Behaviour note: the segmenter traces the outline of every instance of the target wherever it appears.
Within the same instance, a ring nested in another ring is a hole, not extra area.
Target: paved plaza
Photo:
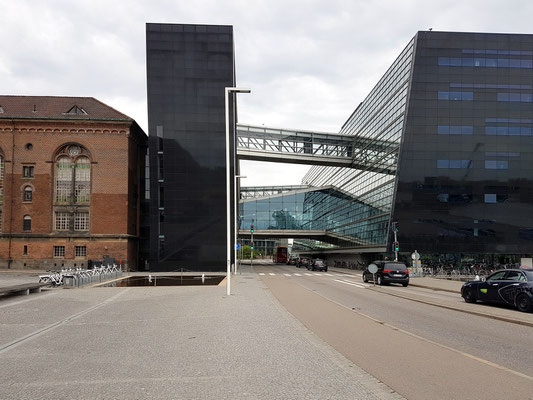
[[[304,399],[400,399],[399,395],[352,363],[308,330],[281,306],[264,285],[257,274],[245,273],[232,279],[233,296],[227,297],[225,286],[183,287],[50,289],[38,294],[0,299],[0,399]],[[0,286],[36,280],[34,274],[20,276],[0,274]]]

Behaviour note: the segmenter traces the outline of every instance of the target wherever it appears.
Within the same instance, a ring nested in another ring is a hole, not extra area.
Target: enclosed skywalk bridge
[[[237,124],[237,155],[239,159],[245,160],[279,162],[342,167],[373,171],[393,175],[396,171],[399,143],[377,140],[370,138],[339,134],[309,131],[272,128],[268,127]]]

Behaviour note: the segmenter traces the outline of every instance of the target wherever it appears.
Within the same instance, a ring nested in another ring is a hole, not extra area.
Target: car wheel
[[[532,302],[530,298],[525,294],[519,294],[516,299],[515,303],[519,311],[524,312],[531,312],[533,307],[532,306]]]
[[[466,303],[475,303],[476,301],[475,297],[474,292],[471,288],[467,288],[464,290],[463,297]]]
[[[324,272],[327,272],[329,270],[326,268],[325,267]]]
[[[368,282],[368,279],[366,275],[364,273],[362,276],[363,282],[366,282],[364,283]]]
[[[381,276],[378,276],[377,279],[377,284],[379,285],[383,285],[383,281]]]
[[[403,288],[404,287],[407,287],[408,285],[408,283],[402,283]]]

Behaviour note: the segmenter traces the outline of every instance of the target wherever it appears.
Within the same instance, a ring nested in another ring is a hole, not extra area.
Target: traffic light
[[[399,225],[398,222],[392,222],[392,226],[393,232],[398,232]]]
[[[394,243],[394,251],[397,251],[395,252],[399,251],[399,242],[397,241],[395,242]]]
[[[254,233],[254,227],[252,224],[251,227],[250,232],[253,233]]]
[[[254,244],[255,243],[251,242],[250,249],[253,250],[254,248]]]

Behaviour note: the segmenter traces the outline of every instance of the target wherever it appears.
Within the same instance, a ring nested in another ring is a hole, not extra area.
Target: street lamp
[[[226,135],[226,199],[227,205],[226,209],[227,213],[227,272],[226,281],[227,279],[226,290],[228,297],[231,293],[230,285],[231,269],[231,215],[230,194],[231,190],[230,183],[230,144],[229,115],[229,97],[230,93],[250,93],[251,89],[231,87],[225,87],[225,113]]]
[[[238,226],[238,213],[237,188],[237,179],[247,178],[246,176],[240,175],[235,175],[234,178],[234,221],[235,225],[234,234],[234,257],[235,263],[234,270],[234,274],[237,274],[238,263],[237,258],[237,248]]]

